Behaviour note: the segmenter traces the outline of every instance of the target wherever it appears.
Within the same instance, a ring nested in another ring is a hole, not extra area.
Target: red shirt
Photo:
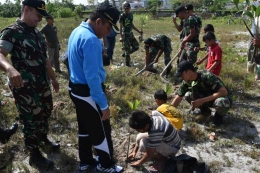
[[[216,43],[211,46],[210,47],[208,54],[208,59],[206,69],[210,69],[210,68],[218,59],[219,63],[215,68],[211,70],[212,73],[218,76],[220,75],[220,73],[222,66],[222,51],[219,45],[217,44],[219,43]]]

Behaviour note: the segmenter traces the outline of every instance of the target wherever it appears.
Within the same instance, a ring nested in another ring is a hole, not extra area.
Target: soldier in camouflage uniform
[[[197,21],[195,17],[194,16],[190,16],[186,11],[186,9],[184,6],[180,6],[175,10],[176,16],[178,16],[182,21],[183,19],[183,27],[184,37],[180,45],[180,49],[182,49],[183,50],[180,57],[178,62],[180,62],[184,60],[187,60],[193,63],[195,63],[197,60],[197,53],[198,52],[194,51],[194,48],[199,46],[199,26]],[[177,25],[176,20],[177,19],[173,19],[175,26]]]
[[[138,33],[142,34],[143,32],[139,30],[134,26],[133,21],[133,14],[131,13],[130,12],[131,7],[129,3],[125,3],[123,7],[125,12],[120,15],[120,21],[119,19],[120,25],[120,41],[123,42],[123,48],[124,52],[122,56],[125,57],[126,66],[130,67],[130,54],[131,54],[139,49],[139,44],[135,38],[132,32],[132,29],[136,30]]]
[[[202,114],[206,114],[210,115],[211,111],[210,111],[209,107],[212,107],[216,109],[215,115],[212,122],[216,125],[221,125],[223,121],[223,116],[227,113],[231,106],[232,102],[231,93],[227,89],[221,80],[221,79],[216,76],[210,72],[206,70],[199,71],[197,72],[195,67],[193,66],[191,62],[185,60],[179,63],[177,73],[174,75],[177,77],[182,77],[183,81],[174,99],[171,104],[177,108],[183,97],[191,104],[193,108],[200,108]]]
[[[190,16],[194,16],[196,20],[198,23],[199,32],[200,32],[202,25],[202,21],[200,17],[194,13],[193,9],[193,5],[191,4],[187,4],[185,7],[187,11],[187,12]]]
[[[46,50],[46,43],[43,36],[36,28],[38,24],[42,19],[42,16],[48,16],[48,15],[45,9],[45,1],[23,0],[21,19],[17,19],[15,23],[5,28],[0,35],[0,68],[7,73],[9,80],[9,84],[14,97],[19,114],[20,121],[24,126],[23,130],[25,143],[26,147],[30,152],[29,164],[41,168],[47,168],[52,166],[55,164],[43,156],[39,150],[39,145],[41,142],[55,149],[60,148],[59,144],[52,142],[47,138],[48,128],[48,120],[51,114],[53,106],[51,90],[49,84],[52,83],[54,89],[57,93],[59,89],[59,85],[56,79],[49,60],[47,59]],[[12,65],[5,59],[9,53],[11,56]]]
[[[164,35],[160,34],[159,34],[145,40],[144,42],[145,46],[144,46],[146,53],[145,62],[146,66],[152,62],[153,62],[157,63],[159,58],[163,52],[164,54],[164,64],[166,65],[170,62],[171,58],[170,56],[172,51],[171,43],[171,39]],[[167,70],[166,75],[170,75],[169,74],[172,68],[172,66],[170,65]],[[148,68],[147,70],[149,70]]]

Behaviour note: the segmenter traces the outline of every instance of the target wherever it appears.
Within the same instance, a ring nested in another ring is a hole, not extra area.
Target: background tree
[[[156,14],[159,6],[160,7],[162,5],[162,1],[158,0],[148,0],[147,3],[147,7],[146,7],[151,13],[153,17],[156,17]]]
[[[20,3],[22,2],[19,0],[15,1],[15,3],[13,3],[9,0],[6,0],[5,3],[0,6],[0,13],[1,17],[18,17],[20,13],[21,9]]]
[[[81,5],[76,6],[74,10],[75,13],[81,18],[82,18],[82,12],[84,9],[84,5],[80,4]]]

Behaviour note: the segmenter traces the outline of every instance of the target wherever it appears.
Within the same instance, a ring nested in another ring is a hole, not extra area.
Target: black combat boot
[[[1,128],[0,129],[0,142],[4,144],[8,142],[11,136],[16,132],[18,128],[18,124],[16,123],[14,123],[9,129],[5,129],[5,130]]]
[[[127,67],[131,67],[130,62],[130,56],[128,55],[127,54],[125,59],[126,65]]]
[[[223,116],[216,112],[213,118],[213,124],[217,126],[219,126],[223,124]]]
[[[204,107],[200,107],[201,113],[202,115],[206,116],[210,116],[211,114],[211,109],[205,106]]]
[[[166,73],[165,77],[168,78],[169,78],[170,72],[171,72],[172,66],[169,66],[166,71]]]
[[[52,150],[55,151],[59,149],[60,148],[60,144],[55,142],[51,142],[48,138],[47,135],[43,135],[42,141],[43,141],[45,145],[51,147]]]
[[[30,151],[29,165],[31,166],[34,166],[38,168],[45,169],[47,169],[53,166],[54,164],[54,162],[42,156],[42,155],[38,148],[36,148],[31,150]]]

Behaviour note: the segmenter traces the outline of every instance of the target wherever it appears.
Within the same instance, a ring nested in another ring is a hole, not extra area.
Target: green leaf
[[[246,5],[249,6],[250,6],[250,1],[248,0],[246,0]]]
[[[232,0],[232,1],[235,5],[237,9],[239,9],[238,6],[239,0]]]
[[[254,14],[255,11],[256,13],[256,7],[257,6],[253,5],[251,7],[252,14]]]
[[[239,2],[239,0],[232,0],[233,3],[237,6]]]
[[[260,15],[260,6],[258,6],[256,10],[256,17],[259,17]]]
[[[197,85],[198,81],[194,82],[196,81],[192,81],[191,87],[192,86],[193,87]]]
[[[165,91],[167,94],[170,89],[170,85],[168,85],[165,87]]]
[[[133,108],[133,103],[132,103],[128,101],[127,100],[128,105],[131,110],[135,110]]]
[[[165,91],[167,95],[171,94],[173,90],[171,89],[170,85],[168,85],[165,87]]]
[[[249,11],[248,10],[244,10],[242,16],[246,16],[245,15],[249,17],[250,19],[254,19],[254,18],[253,14]]]
[[[121,107],[117,106],[116,105],[117,110],[121,111],[122,110]]]
[[[141,101],[137,100],[136,99],[133,106],[133,110],[136,110],[138,107]]]

